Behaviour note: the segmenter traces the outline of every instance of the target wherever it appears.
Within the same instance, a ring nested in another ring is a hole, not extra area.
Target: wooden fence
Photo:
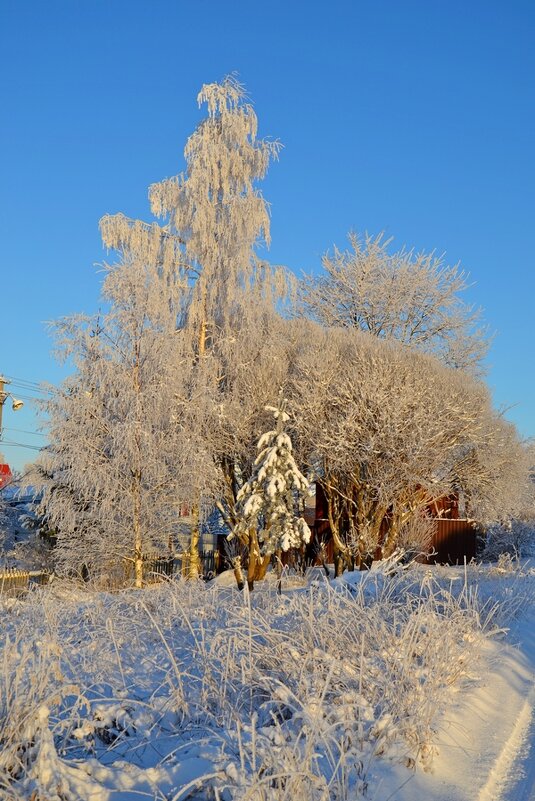
[[[203,550],[199,552],[201,568],[201,574],[203,578],[208,579],[212,578],[218,573],[221,562],[221,557],[219,551],[209,550]],[[175,569],[177,574],[179,573],[186,578],[189,574],[190,558],[189,553],[185,552],[175,557]]]
[[[187,577],[189,573],[189,553],[174,554],[163,556],[156,553],[143,554],[143,579],[145,583],[155,583],[159,581],[181,575]],[[51,574],[43,570],[26,571],[15,568],[0,568],[0,594],[16,595],[27,591],[31,586],[48,584]],[[200,552],[201,576],[205,579],[213,578],[218,572],[220,561],[220,556],[218,552],[206,550]],[[133,579],[133,563],[130,561],[124,564],[124,577],[116,576],[119,582],[116,586],[121,586],[125,580],[127,583]]]
[[[180,575],[187,577],[189,573],[190,561],[189,553],[185,552],[177,554],[163,555],[155,553],[143,554],[143,582],[148,583],[153,583]],[[204,550],[199,552],[201,571],[201,576],[205,579],[213,578],[218,573],[220,562],[220,554],[216,551]],[[125,578],[128,582],[133,579],[133,564],[130,560],[125,566]]]
[[[17,568],[5,568],[0,570],[0,594],[17,594],[29,589],[31,586],[47,584],[51,575],[46,571],[24,571]]]

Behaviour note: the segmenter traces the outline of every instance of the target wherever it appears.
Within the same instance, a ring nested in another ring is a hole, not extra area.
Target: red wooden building
[[[428,506],[427,514],[435,527],[435,531],[432,542],[432,547],[428,556],[420,559],[430,564],[463,564],[465,560],[469,561],[476,556],[477,529],[473,521],[460,516],[460,508],[459,499],[455,494],[441,499]],[[327,510],[327,501],[321,485],[316,483],[316,493],[315,514],[314,519],[307,520],[311,528],[315,542],[324,544],[328,562],[333,562],[333,544]],[[384,535],[387,531],[387,523],[385,519]]]

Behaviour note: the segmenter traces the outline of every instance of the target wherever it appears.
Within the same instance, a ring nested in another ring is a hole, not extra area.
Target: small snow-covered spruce
[[[277,407],[265,406],[266,410],[272,412],[276,422],[276,427],[262,435],[257,444],[257,453],[252,476],[239,491],[237,498],[238,521],[231,535],[249,543],[248,583],[251,589],[255,580],[263,578],[272,555],[278,552],[300,547],[310,541],[311,533],[306,521],[298,514],[298,500],[310,492],[308,481],[300,471],[293,456],[291,438],[285,430],[285,425],[290,418],[286,410],[287,402],[280,393]]]

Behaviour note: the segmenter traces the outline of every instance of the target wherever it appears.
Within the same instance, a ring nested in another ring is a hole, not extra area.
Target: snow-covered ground
[[[399,770],[382,777],[382,790],[377,794],[377,799],[390,798],[400,801],[521,801],[535,801],[535,610],[534,605],[535,575],[532,571],[524,601],[515,608],[515,585],[506,588],[512,604],[501,613],[497,613],[497,620],[507,629],[501,635],[491,637],[484,643],[478,668],[478,678],[466,690],[453,696],[452,704],[442,715],[436,741],[438,752],[435,756],[431,772],[417,771],[400,787],[403,777]],[[488,596],[496,586],[501,601],[504,597],[501,592],[506,576],[486,576],[480,571],[479,586]]]
[[[393,577],[376,570],[327,583],[318,569],[304,581],[284,577],[282,596],[272,581],[259,586],[252,595],[238,593],[227,573],[211,584],[179,581],[143,590],[112,594],[93,592],[59,582],[20,599],[0,598],[1,627],[8,634],[0,655],[0,799],[38,798],[42,801],[131,801],[135,799],[241,801],[323,801],[364,797],[378,801],[533,801],[535,573],[529,566],[500,572],[494,568],[445,569],[414,567]]]

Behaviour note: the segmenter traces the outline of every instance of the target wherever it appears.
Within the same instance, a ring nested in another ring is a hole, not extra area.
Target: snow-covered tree
[[[230,532],[237,522],[236,497],[242,485],[252,473],[258,435],[266,426],[266,405],[273,402],[273,387],[287,385],[295,343],[300,340],[301,323],[285,321],[267,304],[256,303],[254,319],[244,318],[234,326],[232,335],[218,340],[217,347],[211,350],[210,356],[216,358],[221,373],[211,425],[213,454],[221,474],[222,494],[216,503]]]
[[[278,552],[300,547],[310,541],[311,533],[306,521],[299,513],[299,500],[309,493],[309,483],[298,467],[293,455],[291,439],[285,429],[290,418],[286,410],[287,403],[280,393],[277,407],[267,406],[266,410],[272,412],[277,426],[263,434],[257,442],[257,454],[252,475],[239,491],[237,498],[238,521],[231,534],[248,548],[248,584],[252,588],[255,580],[263,578],[272,555]]]
[[[377,545],[382,521],[389,514],[391,537],[383,544],[388,552],[397,534],[429,499],[461,487],[479,505],[486,503],[509,462],[502,457],[515,438],[507,437],[491,414],[487,391],[460,370],[450,371],[417,350],[427,351],[453,366],[475,369],[486,344],[475,313],[458,299],[467,282],[464,274],[431,255],[389,254],[382,239],[351,240],[354,252],[325,257],[327,277],[307,282],[302,304],[314,321],[284,320],[274,311],[292,286],[285,270],[275,270],[260,259],[260,249],[269,244],[269,213],[257,186],[280,145],[257,138],[257,118],[240,85],[232,78],[202,87],[198,100],[209,112],[185,145],[186,172],[150,187],[151,208],[163,224],[131,220],[121,214],[102,218],[101,229],[105,245],[119,252],[118,264],[107,269],[103,295],[110,310],[98,321],[77,318],[58,325],[66,352],[78,370],[49,404],[51,443],[45,471],[53,478],[45,496],[48,519],[62,531],[59,553],[66,566],[79,565],[83,555],[97,564],[130,556],[136,565],[136,582],[141,583],[141,554],[148,547],[162,546],[172,529],[178,502],[187,498],[193,509],[190,561],[192,576],[198,572],[199,524],[203,511],[216,502],[230,531],[248,548],[251,580],[259,576],[273,550],[289,548],[301,530],[269,522],[275,505],[256,510],[252,500],[245,514],[244,498],[262,485],[254,444],[274,386],[283,386],[295,412],[292,428],[293,444],[317,471],[329,498],[331,523],[338,552],[348,555],[347,532],[338,531],[348,509],[349,534],[362,557]],[[262,451],[276,447],[265,440]]]
[[[164,220],[163,226],[126,218],[123,214],[102,218],[101,228],[105,245],[119,250],[132,249],[152,259],[156,253],[164,269],[174,272],[181,287],[185,287],[179,325],[185,337],[189,335],[192,361],[199,365],[210,353],[210,358],[217,359],[215,351],[219,342],[232,337],[234,325],[255,314],[259,301],[283,296],[289,289],[288,274],[283,270],[273,270],[258,258],[257,249],[270,241],[268,207],[257,187],[257,182],[263,178],[271,159],[277,157],[280,147],[278,142],[259,139],[257,135],[257,117],[241,85],[231,76],[222,82],[204,85],[198,96],[199,105],[207,104],[208,115],[189,138],[184,151],[186,169],[184,173],[150,186],[149,196],[153,213]],[[193,527],[190,551],[192,573],[198,569],[198,551],[199,529],[196,522]],[[219,405],[224,373],[223,367],[211,374],[220,374],[220,380],[210,387],[215,405]],[[202,496],[200,490],[193,499],[194,519],[198,519]]]
[[[276,158],[280,149],[280,143],[257,138],[257,118],[252,106],[247,100],[244,88],[231,76],[221,82],[203,85],[197,99],[200,106],[206,103],[208,114],[187,141],[184,152],[186,172],[152,185],[149,192],[152,213],[165,221],[163,225],[128,219],[122,214],[104,216],[100,223],[105,246],[121,250],[130,249],[151,255],[157,252],[164,267],[173,271],[190,290],[186,295],[181,323],[190,333],[196,354],[202,356],[233,321],[253,312],[249,292],[276,297],[286,294],[291,282],[288,272],[282,269],[273,269],[259,259],[257,250],[271,243],[268,206],[256,184],[266,175],[270,160]]]
[[[494,410],[487,394],[487,404],[480,417],[477,435],[460,450],[454,467],[455,482],[463,498],[466,515],[485,525],[498,521],[507,521],[521,516],[534,506],[533,453],[529,442],[522,441],[514,424],[506,420],[502,414]]]
[[[360,238],[355,234],[349,234],[350,249],[343,251],[336,249],[323,257],[324,275],[307,279],[302,285],[301,310],[323,325],[359,329],[380,338],[396,340],[436,356],[448,366],[478,372],[489,345],[488,333],[480,321],[481,312],[462,301],[462,292],[468,287],[468,276],[457,266],[449,266],[433,253],[408,251],[403,248],[396,252],[389,252],[390,241],[381,236]]]
[[[136,585],[142,584],[142,556],[148,551],[166,549],[175,529],[180,501],[187,496],[189,469],[187,441],[173,419],[176,396],[187,377],[187,361],[182,370],[179,340],[176,335],[176,303],[168,287],[173,278],[159,270],[157,263],[148,263],[131,251],[116,265],[107,267],[102,294],[110,309],[97,319],[79,317],[67,318],[57,323],[57,334],[63,354],[74,362],[76,370],[46,404],[50,444],[43,457],[42,476],[50,476],[44,487],[43,509],[49,525],[58,529],[57,556],[62,569],[79,572],[84,565],[96,574],[118,567],[126,560],[133,562]]]
[[[517,507],[528,480],[520,441],[509,425],[493,411],[487,387],[462,371],[447,369],[435,359],[392,341],[383,342],[364,333],[340,329],[311,331],[295,363],[290,389],[291,401],[299,411],[294,424],[300,447],[315,470],[327,498],[329,520],[339,565],[361,562],[380,550],[387,557],[396,547],[400,536],[410,522],[435,500],[460,492],[468,508],[467,515],[479,519],[490,512],[508,514]]]

